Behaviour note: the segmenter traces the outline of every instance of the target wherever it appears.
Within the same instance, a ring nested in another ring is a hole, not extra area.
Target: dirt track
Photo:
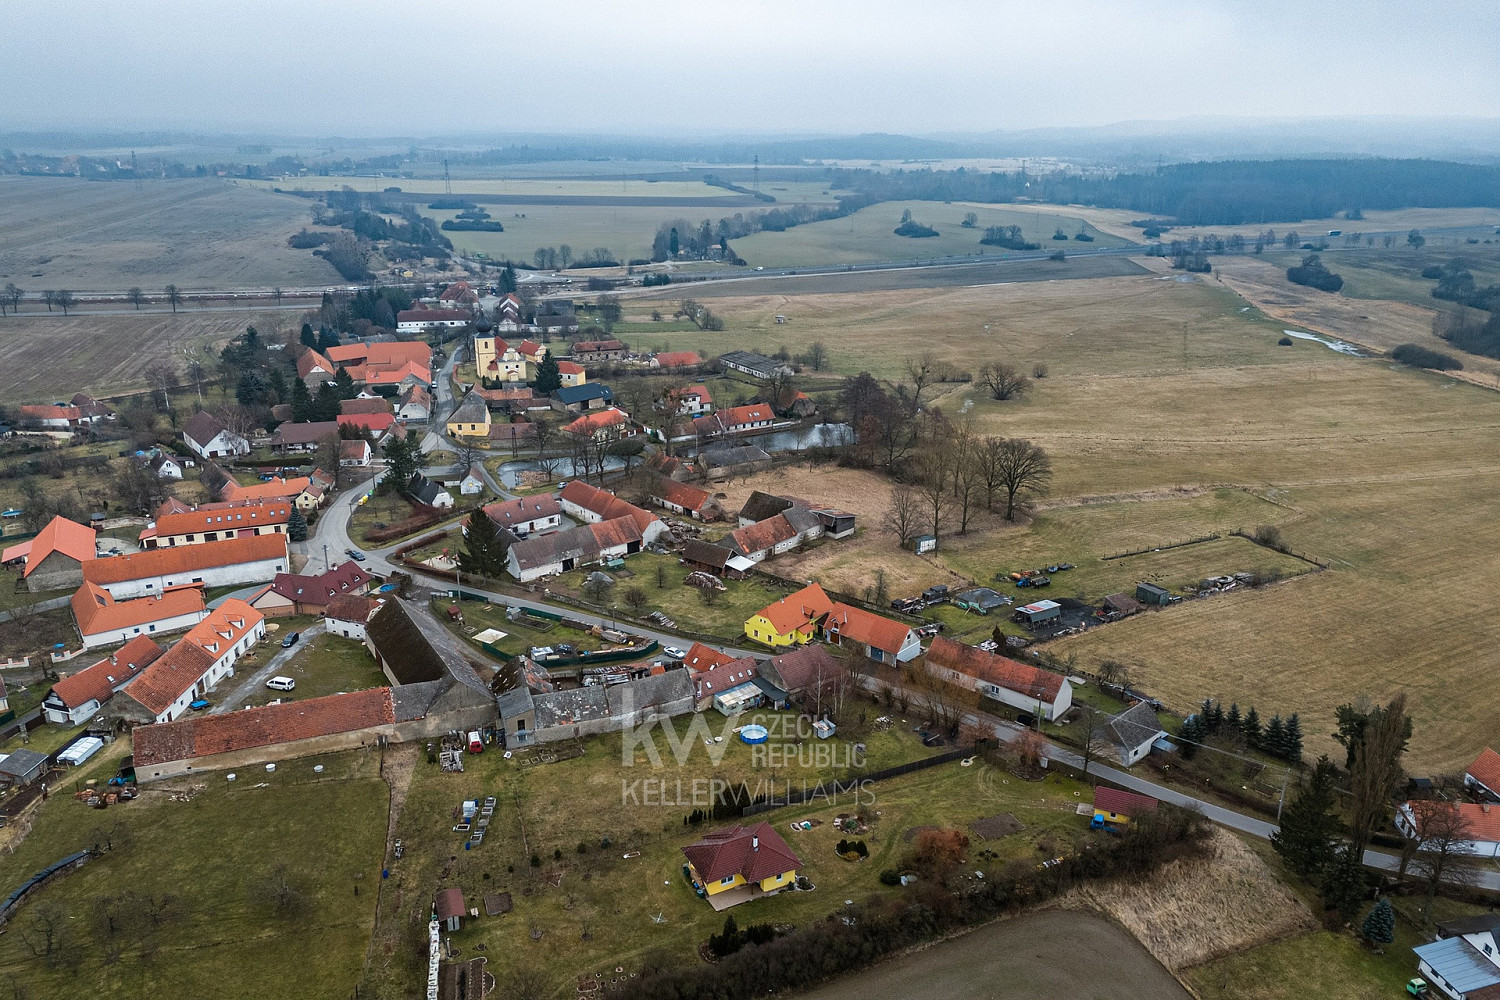
[[[1052,910],[994,923],[966,935],[841,980],[805,996],[805,1000],[1073,1000],[1169,1000],[1190,996],[1165,968],[1121,928],[1093,914]]]

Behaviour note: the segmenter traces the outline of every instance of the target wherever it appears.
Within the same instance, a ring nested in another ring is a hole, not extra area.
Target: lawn
[[[400,494],[376,492],[364,505],[355,504],[349,522],[349,533],[351,538],[358,542],[364,542],[368,533],[383,525],[396,525],[413,516],[416,508]],[[416,537],[454,526],[467,517],[467,513],[445,518],[435,523],[410,532],[397,538],[368,543],[373,549],[401,543]],[[474,498],[463,498],[466,503]]]
[[[960,255],[1004,255],[1016,253],[997,247],[984,247],[979,242],[987,227],[1019,225],[1026,239],[1047,249],[1062,248],[1068,251],[1122,245],[1130,241],[1101,231],[1061,207],[1031,208],[936,202],[883,202],[838,219],[801,225],[782,232],[760,232],[733,242],[734,250],[752,265],[771,267],[808,267],[907,260]],[[906,238],[892,232],[908,209],[914,220],[938,229],[939,237]],[[966,212],[979,216],[974,229],[960,226]],[[1070,238],[1081,230],[1094,237],[1093,243],[1075,241]],[[1060,226],[1069,238],[1065,241],[1055,241],[1052,236]]]
[[[623,762],[620,735],[587,739],[584,757],[529,767],[493,754],[466,757],[464,774],[447,774],[421,763],[396,831],[408,848],[382,901],[380,938],[400,940],[411,913],[424,912],[436,889],[454,884],[464,890],[468,905],[481,907],[480,893],[509,892],[516,909],[504,916],[467,921],[453,941],[468,956],[482,943],[500,980],[520,964],[542,969],[556,988],[573,982],[574,977],[635,966],[647,951],[663,948],[673,962],[696,962],[695,947],[725,919],[693,895],[682,876],[681,847],[711,827],[687,827],[694,779],[801,781],[817,777],[820,769],[756,767],[750,749],[727,735],[718,767],[690,741],[686,765],[676,762],[659,730],[654,733],[662,764],[653,768],[639,745]],[[1052,856],[1084,833],[1085,822],[1073,810],[1087,788],[1055,774],[1040,784],[1025,783],[982,764],[967,768],[954,763],[866,787],[859,801],[827,802],[776,810],[765,815],[799,855],[817,890],[754,900],[733,910],[740,924],[763,921],[801,923],[821,919],[846,899],[896,891],[877,882],[880,870],[898,865],[913,826],[960,825],[989,814],[1012,811],[1027,828],[1022,834],[974,847],[998,853],[975,864],[998,865],[1010,858]],[[485,843],[470,853],[458,849],[460,836],[450,832],[453,811],[464,797],[495,795],[498,808]],[[835,857],[832,845],[843,836],[829,822],[842,812],[860,812],[873,822],[864,838],[872,856],[857,865]],[[870,766],[926,754],[905,726],[869,736]],[[409,959],[401,969],[364,984],[372,996],[405,996],[420,972]],[[811,832],[791,832],[789,823],[805,818],[823,822]],[[848,746],[837,739],[817,746],[843,754]],[[637,785],[637,779],[655,779],[661,785]],[[663,788],[669,804],[654,804]]]
[[[534,646],[555,646],[559,643],[569,644],[579,649],[594,650],[602,648],[609,644],[585,631],[558,624],[548,629],[535,628],[523,622],[507,619],[505,602],[486,603],[465,600],[461,605],[464,622],[451,626],[463,639],[472,642],[473,634],[488,629],[495,629],[505,633],[505,637],[491,643],[495,648],[509,656],[526,654]],[[446,608],[452,605],[451,601],[439,598],[433,601],[432,611],[440,620],[447,621]]]
[[[598,603],[607,613],[612,606],[621,614],[633,614],[623,592],[637,586],[645,592],[647,603],[639,614],[660,611],[673,619],[682,630],[716,637],[726,643],[744,641],[744,622],[764,606],[786,595],[787,591],[769,584],[754,576],[739,581],[726,580],[726,591],[716,593],[713,607],[706,604],[699,589],[683,585],[683,579],[692,571],[674,556],[644,552],[629,557],[626,568],[630,577],[612,571],[618,582]],[[587,600],[581,586],[590,569],[563,574],[548,586],[551,590]],[[658,570],[663,573],[665,586],[658,586]]]
[[[297,761],[271,774],[244,774],[232,785],[219,773],[151,787],[136,801],[94,813],[67,794],[54,794],[41,806],[34,826],[12,853],[0,854],[0,883],[13,886],[44,866],[82,847],[113,842],[113,850],[53,883],[25,904],[0,941],[0,977],[34,997],[67,995],[85,988],[113,996],[348,997],[359,977],[371,928],[381,861],[388,796],[374,754],[352,753]],[[35,940],[38,919],[59,914],[64,925],[52,963],[32,955],[22,933]],[[280,866],[302,905],[282,912],[257,900]],[[69,784],[111,775],[129,742],[114,744],[69,777]],[[147,896],[159,904],[157,924],[135,903]],[[102,931],[104,912],[113,912],[122,929],[112,936]],[[170,788],[187,789],[191,801],[172,801]],[[305,947],[313,935],[319,946]]]
[[[294,693],[288,695],[260,686],[245,702],[246,706],[263,705],[274,699],[303,700],[334,694],[383,686],[389,683],[362,642],[324,633],[304,641],[300,651],[278,669],[277,674],[293,678],[297,685]]]

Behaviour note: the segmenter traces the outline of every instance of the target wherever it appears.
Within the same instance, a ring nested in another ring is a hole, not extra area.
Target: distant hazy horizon
[[[1414,5],[1391,0],[1323,7],[1269,0],[1140,0],[1132,3],[940,2],[917,8],[897,0],[771,1],[749,5],[709,0],[601,1],[582,8],[434,0],[417,8],[391,0],[231,3],[143,0],[127,5],[12,4],[0,46],[0,131],[153,130],[363,138],[405,136],[569,135],[816,136],[878,132],[928,136],[1051,128],[1120,128],[1134,122],[1381,118],[1500,118],[1500,8],[1474,0]]]

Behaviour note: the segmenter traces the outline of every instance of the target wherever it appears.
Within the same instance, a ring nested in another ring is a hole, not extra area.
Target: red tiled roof
[[[701,364],[703,360],[696,351],[671,351],[658,353],[655,358],[659,368],[670,368]]]
[[[834,605],[819,585],[814,583],[767,606],[757,613],[766,618],[777,630],[778,634],[785,634],[804,627],[811,621],[818,619],[832,612]]]
[[[559,374],[568,375],[576,375],[585,373],[585,369],[582,365],[569,361],[558,361],[558,368]]]
[[[117,583],[169,574],[287,557],[287,542],[285,534],[274,532],[266,534],[205,543],[143,550],[137,553],[92,560],[84,565],[84,580],[98,584]]]
[[[478,295],[466,281],[459,280],[450,285],[438,296],[440,302],[449,302],[474,303],[478,301]]]
[[[233,531],[261,526],[285,524],[290,517],[291,505],[283,500],[229,507],[219,506],[206,506],[186,512],[167,515],[157,518],[156,531],[159,537],[205,532]]]
[[[163,654],[164,648],[147,636],[139,636],[130,640],[114,653],[90,666],[60,680],[52,686],[52,692],[71,710],[92,700],[105,701],[116,690]]]
[[[297,370],[299,378],[304,378],[320,369],[324,374],[332,375],[336,373],[337,367],[330,357],[310,347],[297,357]]]
[[[517,347],[518,353],[524,356],[531,357],[536,355],[545,349],[543,345],[528,339],[521,342]]]
[[[565,433],[577,435],[588,435],[613,427],[628,425],[628,416],[621,410],[614,408],[606,409],[582,415],[567,425],[564,429]]]
[[[1500,754],[1493,749],[1487,747],[1464,772],[1481,783],[1493,793],[1500,794]]]
[[[1149,796],[1117,789],[1099,784],[1094,790],[1093,802],[1096,809],[1128,817],[1154,811],[1159,804],[1157,799]]]
[[[837,631],[840,636],[850,638],[867,646],[893,654],[899,652],[911,632],[909,626],[862,609],[837,602],[824,626],[826,630]]]
[[[682,396],[694,396],[704,402],[712,403],[712,398],[710,392],[704,384],[697,384],[688,387],[680,392]]]
[[[389,428],[396,420],[390,412],[341,414],[337,422],[342,426],[352,426],[360,430],[368,430],[380,433]]]
[[[643,533],[652,524],[659,520],[656,516],[606,491],[594,487],[580,480],[572,480],[566,484],[560,493],[560,499],[591,511],[606,520],[629,516]]]
[[[191,587],[172,589],[158,595],[117,602],[105,589],[86,581],[71,598],[71,608],[82,635],[94,635],[115,630],[145,625],[184,615],[199,613],[205,610],[204,598],[200,589]]]
[[[707,671],[720,664],[729,662],[733,659],[726,654],[698,642],[694,642],[687,652],[684,662],[685,666],[694,671]]]
[[[657,494],[662,500],[691,511],[699,511],[712,500],[712,494],[696,486],[673,480],[662,480],[656,488]]]
[[[701,699],[713,696],[754,680],[757,675],[756,660],[752,657],[743,657],[737,659],[727,660],[706,670],[695,671],[691,678],[694,684],[696,697]]]
[[[984,651],[942,636],[933,638],[926,655],[927,661],[1003,688],[1050,702],[1058,697],[1064,678],[1060,675]]]
[[[600,550],[624,546],[632,542],[640,542],[643,536],[639,525],[629,516],[622,516],[595,523],[587,526],[592,532]]]
[[[731,408],[719,411],[718,415],[719,421],[726,429],[762,421],[772,420],[774,416],[769,405],[762,403],[755,403]]]
[[[464,902],[462,891],[454,886],[442,890],[437,894],[434,906],[434,912],[439,920],[446,920],[456,917],[464,917],[467,912]]]
[[[173,761],[262,747],[391,724],[395,722],[390,687],[377,688],[267,706],[218,715],[199,715],[168,723],[138,727],[134,733],[135,766],[140,769]]]
[[[268,481],[243,485],[231,479],[220,491],[222,500],[240,502],[273,500],[297,497],[307,489],[310,482],[309,477],[294,477],[287,479],[276,477]],[[157,518],[159,534],[161,517]],[[199,510],[206,509],[200,505]],[[164,532],[170,534],[176,532]]]
[[[78,406],[62,406],[46,404],[30,404],[21,406],[19,411],[21,419],[52,420],[63,420],[76,421],[82,416]]]
[[[801,868],[801,861],[769,823],[762,822],[752,827],[736,826],[712,832],[681,850],[702,879],[713,882],[738,874],[748,882],[755,882]]]
[[[1500,842],[1500,805],[1488,803],[1451,803],[1428,800],[1408,801],[1406,805],[1414,814],[1431,810],[1456,808],[1460,817],[1468,827],[1468,834],[1463,838],[1472,841],[1493,843]]]
[[[265,619],[262,614],[242,600],[230,597],[145,670],[126,689],[126,693],[156,715],[164,711],[186,691],[199,681],[213,664]]]
[[[97,534],[92,528],[56,515],[31,542],[23,576],[29,576],[47,557],[56,552],[85,564],[95,561]]]

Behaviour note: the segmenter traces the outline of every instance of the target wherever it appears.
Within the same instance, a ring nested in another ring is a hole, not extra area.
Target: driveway
[[[241,682],[209,710],[209,714],[220,714],[235,710],[271,678],[280,672],[280,667],[306,648],[308,640],[322,633],[326,629],[322,620],[302,629],[300,642],[288,649],[279,649],[270,660]]]

